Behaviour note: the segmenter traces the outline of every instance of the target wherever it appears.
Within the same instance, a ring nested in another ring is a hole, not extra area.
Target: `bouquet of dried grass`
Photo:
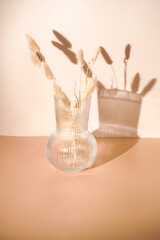
[[[70,107],[70,101],[66,94],[56,82],[56,78],[53,73],[51,69],[47,63],[44,56],[43,55],[40,50],[40,48],[33,38],[27,34],[26,33],[26,37],[30,51],[30,56],[33,63],[36,67],[41,68],[42,68],[47,79],[52,81],[55,95],[62,100],[64,104],[67,108]],[[94,78],[88,83],[88,79],[89,71],[95,62],[101,50],[99,46],[94,55],[89,62],[88,65],[86,73],[85,89],[82,91],[81,87],[82,88],[81,84],[82,80],[82,72],[84,65],[83,51],[84,50],[80,49],[77,56],[77,63],[81,70],[80,75],[79,91],[79,95],[77,98],[76,89],[76,85],[74,88],[74,94],[76,98],[78,103],[77,106],[81,106],[81,101],[84,100],[91,95],[95,88],[96,87],[97,79],[96,77]],[[82,92],[84,92],[83,93],[82,97],[81,94]]]
[[[66,94],[64,92],[61,88],[56,82],[56,79],[48,64],[46,63],[45,58],[40,51],[40,48],[33,38],[26,34],[26,38],[28,42],[28,44],[30,51],[30,56],[33,63],[36,67],[42,67],[43,70],[47,79],[53,81],[53,87],[55,94],[58,98],[62,99],[63,102],[66,107],[69,107],[70,105],[70,101]]]
[[[96,77],[90,80],[89,84],[88,82],[88,78],[90,66],[92,66],[95,62],[100,52],[100,48],[97,49],[94,56],[88,64],[88,67],[86,73],[86,77],[85,88],[82,92],[82,85],[81,87],[82,77],[82,72],[84,65],[83,51],[84,50],[80,49],[77,56],[77,63],[81,70],[80,75],[79,91],[79,95],[77,98],[76,89],[76,83],[74,89],[74,94],[77,101],[72,106],[69,99],[65,93],[57,83],[56,78],[48,64],[46,62],[45,58],[42,54],[38,45],[29,35],[26,35],[26,37],[30,51],[30,56],[33,63],[36,67],[44,69],[43,70],[45,75],[48,80],[52,81],[54,90],[56,96],[62,100],[65,106],[61,108],[61,123],[64,127],[68,127],[72,129],[73,129],[74,136],[73,140],[74,148],[74,158],[76,161],[76,147],[79,136],[78,127],[78,117],[81,110],[81,102],[91,95],[95,88],[97,82],[97,78]]]

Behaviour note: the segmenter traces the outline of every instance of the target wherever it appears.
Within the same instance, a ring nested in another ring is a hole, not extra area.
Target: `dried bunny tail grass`
[[[40,61],[44,61],[45,63],[45,57],[40,53],[42,52],[38,52],[37,54],[40,60]]]
[[[48,80],[53,80],[51,79],[55,80],[55,77],[52,72],[50,68],[47,63],[43,61],[42,64],[45,75],[46,76]]]
[[[41,63],[42,61],[45,62],[45,59],[43,55],[39,52],[40,53],[36,52],[35,52],[31,50],[30,52],[30,56],[33,63],[36,67],[40,68],[41,67]]]
[[[82,68],[84,65],[83,52],[83,51],[81,48],[78,53],[77,59],[77,63],[80,68]]]
[[[79,101],[81,101],[81,85],[82,73],[82,69],[84,65],[83,52],[83,51],[81,48],[78,53],[77,59],[77,63],[78,65],[81,69],[80,79],[79,90]]]
[[[70,107],[70,101],[66,94],[63,92],[59,85],[54,82],[53,85],[54,90],[55,94],[58,98],[62,99],[63,102],[66,107]]]
[[[77,85],[76,84],[76,80],[75,82],[74,91],[74,95],[77,101],[78,101],[78,98],[76,93],[76,89]]]
[[[85,84],[85,91],[88,83],[88,77],[90,69],[90,61],[87,65],[86,77]]]
[[[91,63],[94,64],[97,59],[98,56],[101,51],[100,47],[99,46],[96,50],[96,51],[93,58],[92,57]]]
[[[30,52],[31,59],[35,66],[40,67],[42,66],[46,77],[47,77],[47,79],[55,81],[53,83],[54,92],[55,90],[55,95],[61,99],[66,107],[70,107],[70,102],[66,94],[61,90],[60,86],[56,84],[55,79],[56,79],[47,63],[45,61],[45,57],[41,54],[40,49],[36,42],[28,35],[26,33],[26,38],[28,42],[29,47],[31,51]]]
[[[91,95],[94,90],[97,83],[97,77],[96,77],[92,80],[91,81],[88,86],[83,95],[82,100],[84,100],[89,96]]]
[[[94,56],[88,64],[86,76],[85,87],[85,91],[87,86],[88,80],[89,71],[91,70],[91,68],[97,59],[100,52],[101,52],[101,48],[99,47],[98,47],[95,52]]]
[[[25,35],[28,42],[28,45],[30,49],[31,50],[35,52],[40,52],[40,49],[36,42],[27,34]]]
[[[36,67],[40,68],[41,66],[41,61],[39,57],[36,52],[30,51],[30,56],[33,63]]]
[[[56,96],[59,97],[60,95],[61,89],[59,85],[54,82],[53,85],[54,91]]]

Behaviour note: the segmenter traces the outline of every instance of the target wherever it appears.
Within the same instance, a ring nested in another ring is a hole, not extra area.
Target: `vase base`
[[[92,163],[89,165],[85,167],[73,168],[59,168],[56,166],[55,166],[49,161],[55,168],[61,171],[66,172],[80,172],[89,168],[93,163]]]
[[[46,154],[48,159],[53,166],[62,171],[69,172],[78,172],[90,167],[93,163],[95,159],[97,151],[97,144],[95,139],[92,134],[91,135],[88,131],[84,131],[81,133],[79,133],[78,138],[77,137],[75,141],[75,138],[69,135],[69,136],[63,134],[59,134],[59,132],[55,131],[49,137],[46,144]]]

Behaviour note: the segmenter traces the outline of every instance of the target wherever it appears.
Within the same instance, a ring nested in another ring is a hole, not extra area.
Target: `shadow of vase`
[[[99,115],[99,128],[94,131],[93,134],[96,137],[138,137],[137,132],[138,124],[142,101],[142,97],[141,95],[136,93],[123,90],[113,89],[107,89],[99,82],[98,81],[97,88],[98,107]]]
[[[134,78],[132,82],[131,89],[132,91],[121,90],[115,89],[106,89],[100,81],[98,81],[97,86],[98,109],[99,113],[99,128],[92,133],[96,138],[98,146],[98,151],[96,159],[94,163],[90,168],[94,168],[106,163],[111,160],[120,155],[126,152],[136,144],[139,140],[138,134],[137,132],[139,120],[143,97],[152,89],[156,82],[155,78],[151,79],[148,83],[143,89],[139,95],[137,92],[139,88],[140,76],[138,72]]]
[[[127,151],[135,145],[139,140],[137,132],[139,117],[141,109],[142,99],[142,95],[136,93],[123,90],[113,89],[107,89],[98,81],[97,88],[98,107],[99,115],[99,128],[92,133],[96,138],[98,146],[98,151],[96,159],[94,163],[90,168],[94,168],[104,164],[119,156]]]
[[[96,158],[94,163],[93,164],[90,168],[90,169],[95,168],[104,164],[125,153],[135,145],[136,145],[139,140],[139,138],[123,138],[119,137],[117,138],[113,138],[109,137],[111,138],[96,138],[96,139],[98,146],[98,150]]]

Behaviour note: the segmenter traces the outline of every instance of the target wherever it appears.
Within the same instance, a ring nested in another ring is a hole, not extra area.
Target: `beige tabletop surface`
[[[0,240],[67,240],[92,239],[99,240],[103,239],[112,240],[160,240],[160,139],[130,139],[114,138],[97,139],[98,147],[98,153],[95,163],[91,168],[78,173],[68,173],[62,172],[56,169],[50,164],[45,155],[45,147],[46,137],[10,137],[0,136]]]

